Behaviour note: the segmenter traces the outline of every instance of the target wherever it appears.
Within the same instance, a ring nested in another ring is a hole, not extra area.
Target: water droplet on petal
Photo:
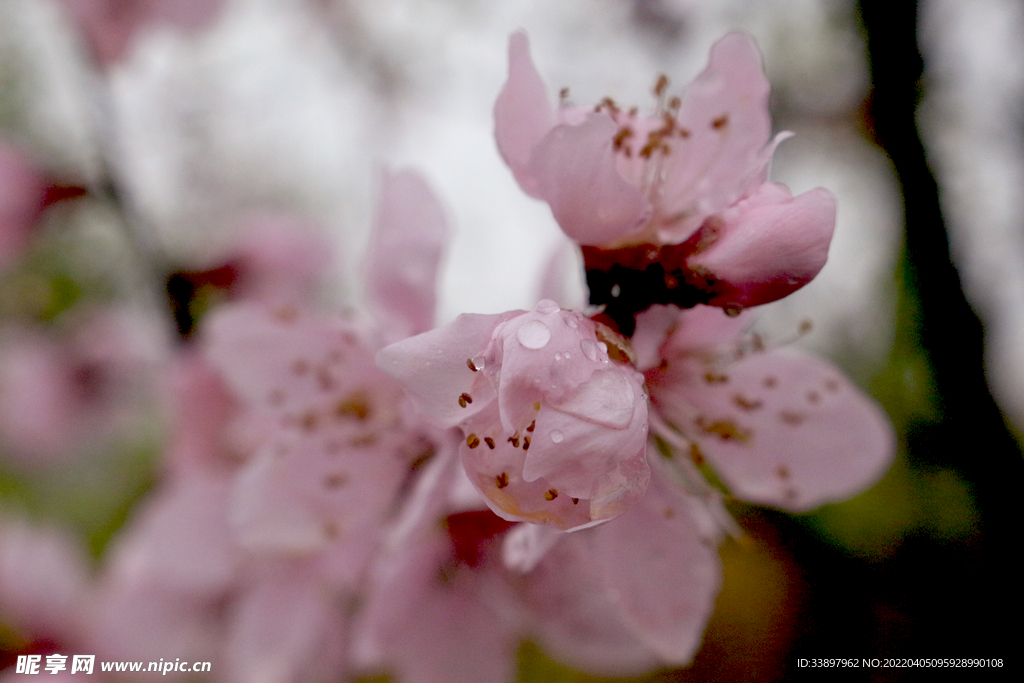
[[[517,332],[517,338],[520,344],[525,348],[534,350],[542,348],[547,344],[551,337],[551,331],[545,323],[539,320],[530,320],[520,326]]]
[[[485,369],[485,358],[482,354],[481,356],[474,357],[471,361],[474,368],[478,371]]]
[[[564,440],[564,436],[562,432],[557,430],[553,430],[550,435],[551,440],[555,443],[560,443]]]
[[[562,359],[562,355],[560,352],[556,352],[554,356],[555,361],[559,361]]]
[[[576,329],[578,326],[578,314],[573,313],[565,318],[566,324],[571,328]]]
[[[561,309],[558,304],[551,300],[545,299],[538,303],[534,310],[538,313],[545,314],[555,313]]]
[[[598,349],[596,343],[590,339],[582,339],[580,343],[581,349],[586,357],[592,361],[597,361],[598,357]]]

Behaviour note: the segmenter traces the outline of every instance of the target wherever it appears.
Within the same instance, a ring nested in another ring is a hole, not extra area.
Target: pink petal
[[[753,322],[753,312],[744,310],[739,316],[728,316],[721,308],[710,306],[698,305],[690,309],[680,310],[677,323],[661,349],[662,358],[671,359],[681,354],[692,355],[708,359],[730,354],[734,349],[737,336]]]
[[[387,327],[389,342],[430,330],[434,321],[436,281],[444,242],[448,232],[446,219],[439,202],[421,177],[412,171],[393,173],[383,171],[374,225],[366,258],[367,293],[382,324]]]
[[[225,651],[226,680],[232,683],[248,683],[252,681],[317,681],[336,680],[345,669],[345,616],[336,595],[320,582],[307,566],[300,563],[283,563],[279,566],[266,567],[254,585],[233,605]]]
[[[123,58],[136,34],[150,23],[165,23],[191,29],[201,27],[213,19],[221,7],[223,0],[130,0],[64,0],[64,4],[80,25],[98,61],[104,66]]]
[[[527,452],[522,449],[526,439],[507,437],[497,415],[497,406],[492,403],[488,409],[475,415],[464,423],[463,430],[469,434],[460,447],[460,453],[465,470],[470,480],[483,495],[488,506],[501,517],[513,521],[526,521],[539,524],[551,524],[563,530],[588,525],[594,520],[591,515],[590,501],[561,492],[543,477],[527,482],[522,475]]]
[[[755,185],[764,181],[770,154],[765,154],[771,126],[768,108],[769,85],[763,73],[760,54],[752,38],[743,33],[729,33],[712,46],[708,66],[688,87],[683,95],[677,129],[687,135],[678,134],[670,140],[671,151],[667,157],[667,178],[663,187],[662,214],[667,217],[680,216],[663,229],[661,237],[665,242],[674,243],[684,240],[703,222],[704,218],[729,206]]]
[[[0,141],[0,266],[5,266],[21,254],[25,247],[32,227],[42,210],[45,189],[43,180],[23,154],[13,147]]]
[[[470,364],[485,365],[481,359],[495,328],[502,322],[518,315],[520,310],[507,313],[492,315],[464,314],[448,325],[390,345],[377,353],[376,359],[378,367],[401,383],[419,410],[443,427],[453,427],[483,408],[496,397],[496,393],[484,372],[470,368]],[[462,406],[459,399],[466,395],[473,399]]]
[[[563,535],[527,577],[523,597],[532,619],[533,636],[548,653],[572,667],[598,675],[637,675],[657,667],[659,660],[638,638],[621,617],[621,613],[605,584],[601,568],[597,566],[585,535],[595,533],[596,529]]]
[[[893,429],[883,411],[826,362],[784,351],[754,353],[724,368],[711,367],[693,358],[671,362],[665,375],[649,376],[653,403],[685,436],[696,441],[703,454],[736,496],[754,503],[776,506],[795,511],[804,511],[857,494],[875,483],[892,463],[895,450]]]
[[[525,429],[535,417],[538,403],[559,403],[568,400],[568,395],[577,391],[590,379],[594,372],[606,366],[607,356],[597,342],[594,323],[574,312],[562,311],[552,301],[541,301],[535,310],[515,317],[495,329],[492,342],[487,349],[485,374],[498,384],[498,396],[502,422],[507,434],[525,434]],[[632,411],[630,405],[627,413],[616,418],[627,424]]]
[[[834,197],[826,190],[818,188],[794,198],[786,187],[766,182],[752,195],[707,221],[692,239],[701,246],[686,262],[690,268],[706,275],[716,295],[708,303],[718,306],[752,306],[771,302],[786,296],[813,279],[825,264],[835,223],[836,205]]]
[[[618,126],[604,113],[590,115],[579,125],[559,125],[554,128],[536,145],[529,163],[529,170],[537,182],[541,197],[547,201],[558,224],[569,237],[583,245],[604,245],[624,239],[640,230],[651,213],[651,207],[640,191],[619,174],[612,141]]]
[[[31,636],[55,639],[75,639],[81,635],[80,629],[86,626],[83,607],[87,596],[87,557],[69,535],[58,529],[35,527],[22,520],[1,520],[0,525],[0,613],[4,614],[5,620]]]
[[[717,549],[720,532],[704,503],[666,484],[663,475],[655,478],[642,501],[611,522],[586,533],[590,538],[590,558],[600,569],[605,586],[624,621],[647,647],[651,648],[666,664],[681,665],[688,663],[700,645],[703,633],[721,586],[721,569]]]
[[[267,214],[247,218],[240,227],[240,237],[238,245],[229,261],[229,266],[237,264],[238,283],[232,285],[232,293],[244,298],[261,299],[267,301],[303,301],[311,298],[322,274],[331,262],[331,247],[314,226],[290,216]]]
[[[530,57],[528,37],[524,31],[517,31],[509,37],[509,76],[497,99],[494,109],[495,133],[498,149],[522,189],[532,197],[543,198],[537,180],[529,169],[529,161],[534,147],[555,124],[555,115],[547,97],[545,85]]]
[[[629,397],[626,405],[593,407],[577,412],[566,410],[564,404],[555,408],[543,406],[537,415],[535,428],[523,472],[524,481],[533,481],[542,477],[572,497],[592,498],[604,493],[602,478],[594,474],[615,470],[621,461],[644,460],[647,437],[647,408],[639,373],[634,380],[618,367],[610,367],[597,373],[579,389],[588,397],[582,403],[605,403]],[[585,415],[599,415],[609,413],[619,416],[625,413],[625,424],[613,426],[603,425],[581,418]],[[604,378],[613,380],[610,385]]]
[[[453,483],[456,463],[443,452],[428,464],[392,537],[371,574],[371,586],[358,620],[353,651],[363,665],[397,670],[405,683],[445,683],[452,681],[503,683],[514,678],[516,637],[510,589],[487,556],[473,569],[459,561],[451,536],[440,523],[445,509],[444,503]]]

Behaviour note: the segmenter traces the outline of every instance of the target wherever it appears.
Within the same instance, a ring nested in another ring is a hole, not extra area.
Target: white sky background
[[[867,92],[867,65],[851,2],[836,0],[500,0],[231,0],[219,22],[194,38],[156,29],[141,38],[130,57],[112,73],[108,102],[94,94],[71,29],[41,0],[1,0],[0,41],[27,56],[38,83],[26,104],[33,113],[21,135],[53,164],[88,174],[99,153],[90,141],[98,105],[115,114],[106,144],[139,209],[167,252],[194,261],[215,245],[225,245],[242,216],[269,208],[304,214],[319,223],[338,245],[344,264],[331,286],[341,301],[357,302],[358,263],[371,215],[376,173],[381,164],[419,167],[447,207],[455,231],[442,280],[440,322],[463,312],[494,312],[534,305],[543,264],[562,237],[546,206],[521,193],[496,151],[490,110],[506,75],[507,36],[518,27],[529,31],[535,60],[554,97],[566,85],[577,103],[590,103],[608,95],[625,104],[652,105],[649,91],[658,73],[666,73],[678,90],[704,67],[709,46],[726,31],[739,27],[758,38],[773,87],[775,128],[797,132],[777,153],[772,177],[799,193],[822,184],[839,197],[839,221],[828,266],[813,284],[767,311],[761,324],[772,338],[790,337],[802,318],[812,318],[816,331],[804,343],[869,368],[880,360],[891,342],[892,270],[901,237],[900,198],[886,158],[867,141],[858,126],[858,110]]]

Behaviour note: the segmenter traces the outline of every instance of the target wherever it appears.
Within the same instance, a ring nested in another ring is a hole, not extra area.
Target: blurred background
[[[642,680],[780,681],[814,676],[796,666],[800,657],[1009,657],[1011,635],[998,617],[1019,599],[1015,557],[1024,411],[1024,63],[1024,7],[1015,0],[854,2],[843,0],[263,0],[102,2],[98,0],[0,0],[0,324],[0,572],[25,524],[72,536],[101,567],[104,550],[158,476],[167,422],[160,368],[170,350],[220,294],[214,269],[256,221],[307,225],[334,248],[335,262],[317,296],[336,310],[359,309],[361,261],[381,168],[418,167],[436,190],[455,229],[443,269],[439,323],[460,314],[533,307],[545,268],[566,247],[546,205],[523,195],[495,150],[490,109],[506,75],[508,33],[524,27],[552,97],[564,86],[579,104],[610,96],[620,103],[653,107],[651,88],[660,73],[680,89],[703,68],[711,43],[733,28],[755,35],[765,57],[775,129],[796,132],[776,153],[771,177],[799,192],[824,185],[838,197],[839,217],[827,267],[811,285],[763,311],[757,327],[770,340],[802,346],[830,358],[885,406],[900,438],[898,461],[878,486],[850,501],[798,516],[738,505],[731,510],[747,535],[722,545],[726,585],[692,668],[654,673]],[[31,642],[19,620],[16,591],[0,584],[0,667]],[[521,681],[603,681],[563,668],[527,642],[520,650]],[[845,671],[854,680],[914,680],[928,674],[913,669]],[[562,283],[568,299],[583,302],[582,270],[569,267]]]

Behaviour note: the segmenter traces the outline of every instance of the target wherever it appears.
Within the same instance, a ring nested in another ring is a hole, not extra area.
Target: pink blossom
[[[728,308],[762,304],[783,297],[813,278],[824,265],[835,221],[835,200],[821,187],[794,198],[786,187],[766,182],[771,155],[786,133],[769,140],[768,87],[754,41],[742,33],[728,34],[712,47],[709,65],[680,97],[665,98],[666,79],[657,85],[658,109],[652,116],[624,110],[608,99],[591,110],[564,105],[553,112],[543,83],[530,58],[527,38],[521,31],[511,36],[509,77],[495,105],[495,132],[499,149],[524,191],[548,202],[557,221],[567,235],[584,246],[588,269],[608,270],[613,263],[637,268],[630,247],[638,247],[648,260],[643,268],[658,264],[667,275],[663,287],[677,292],[646,294],[654,297],[637,311],[653,303],[707,303]],[[679,245],[662,253],[658,247]]]
[[[44,180],[21,152],[6,143],[0,142],[0,267],[5,266],[21,254],[27,244],[31,229],[43,209],[46,192]]]
[[[545,300],[532,312],[515,311],[497,315],[462,315],[449,325],[387,347],[377,355],[378,365],[401,382],[421,412],[442,427],[459,426],[466,437],[460,449],[465,470],[494,512],[507,519],[551,524],[566,530],[615,517],[643,495],[650,474],[645,460],[647,403],[642,387],[642,376],[626,364],[610,359],[608,343],[597,336],[602,333],[594,322]]]
[[[135,36],[147,25],[165,23],[189,29],[199,28],[212,20],[223,4],[223,0],[63,0],[67,10],[79,24],[97,61],[103,66],[107,66],[121,59],[129,49]]]
[[[157,352],[158,344],[144,321],[124,311],[92,310],[78,316],[76,327],[68,339],[57,339],[36,329],[8,329],[0,340],[0,436],[10,455],[33,465],[52,463],[71,454],[87,452],[128,426],[138,417]]]
[[[511,525],[485,508],[478,494],[473,500],[457,502],[460,473],[454,448],[445,448],[426,466],[374,565],[364,607],[357,621],[353,652],[361,667],[394,671],[402,683],[504,683],[514,678],[516,649],[522,629],[522,619],[507,575],[498,556],[502,533]]]
[[[654,432],[673,442],[683,456],[706,460],[734,495],[749,502],[803,512],[856,494],[877,481],[891,464],[895,452],[894,433],[885,413],[829,363],[785,349],[764,349],[755,337],[747,346],[739,335],[747,320],[726,318],[717,308],[701,307],[679,312],[675,326],[661,347],[662,363],[645,371],[653,408],[667,426]],[[647,325],[646,314],[641,315],[637,333]]]

